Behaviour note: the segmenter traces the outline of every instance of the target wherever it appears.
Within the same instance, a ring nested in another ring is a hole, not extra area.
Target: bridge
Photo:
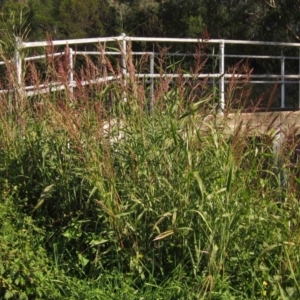
[[[158,80],[164,79],[169,80],[169,84],[178,79],[199,83],[204,82],[215,91],[214,108],[217,113],[209,115],[206,119],[207,124],[213,121],[229,135],[233,133],[238,129],[245,131],[249,135],[260,135],[289,132],[293,131],[295,135],[299,135],[300,117],[300,43],[289,43],[212,39],[207,40],[187,38],[159,38],[133,37],[123,34],[116,37],[105,37],[69,40],[53,40],[34,42],[26,42],[16,39],[13,58],[0,62],[0,69],[2,74],[6,74],[6,68],[15,69],[15,80],[2,90],[0,92],[2,96],[8,93],[16,93],[20,97],[28,97],[60,91],[65,91],[70,95],[70,99],[78,86],[87,86],[122,82],[123,87],[133,78],[143,81],[149,91],[149,107],[151,111],[155,104],[155,88]],[[236,98],[236,92],[243,87],[251,87],[251,103],[243,103],[244,99],[242,94]],[[42,74],[42,82],[37,81],[33,84],[28,78],[33,67]],[[89,63],[94,69],[93,73],[89,78],[85,78],[80,71]],[[270,94],[263,99],[258,97],[268,89]],[[116,75],[115,68],[120,65],[120,71]],[[198,63],[198,68],[193,67]],[[126,101],[126,93],[123,100]]]

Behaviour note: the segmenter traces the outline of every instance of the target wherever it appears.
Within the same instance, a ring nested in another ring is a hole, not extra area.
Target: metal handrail
[[[169,43],[176,43],[215,44],[220,48],[218,54],[202,54],[204,56],[218,59],[219,68],[218,72],[197,74],[155,74],[154,59],[160,53],[152,51],[147,51],[131,52],[132,55],[149,55],[149,74],[134,74],[138,78],[148,78],[151,82],[150,88],[151,100],[152,106],[154,99],[154,79],[162,77],[175,78],[179,77],[190,78],[207,78],[218,79],[220,106],[222,112],[225,108],[225,85],[230,77],[243,78],[247,75],[228,73],[225,72],[225,58],[273,59],[280,60],[281,64],[281,70],[280,74],[251,74],[246,76],[253,83],[274,83],[274,80],[281,85],[281,107],[285,109],[285,88],[286,84],[299,83],[299,108],[300,106],[300,52],[298,56],[270,55],[257,55],[225,54],[226,45],[252,45],[277,47],[280,49],[287,47],[296,47],[300,49],[300,43],[291,43],[235,40],[213,39],[206,40],[193,38],[132,37],[124,34],[114,37],[104,37],[80,39],[28,42],[23,42],[17,39],[14,58],[9,61],[15,63],[17,78],[17,84],[16,89],[20,90],[22,86],[23,61],[32,61],[46,58],[48,55],[38,55],[22,58],[21,54],[24,49],[35,48],[45,48],[51,46],[68,46],[68,52],[63,51],[59,53],[51,53],[51,56],[69,55],[69,73],[68,88],[72,91],[76,84],[74,80],[73,67],[73,57],[76,55],[117,55],[121,57],[122,72],[126,82],[126,77],[128,74],[126,62],[127,48],[128,42]],[[98,44],[113,43],[118,43],[119,51],[106,51],[105,46],[103,51],[76,51],[69,47],[73,45]],[[38,91],[36,86],[27,86],[23,88],[26,95],[32,95],[39,92],[49,92],[49,84],[43,84],[38,86]],[[299,72],[296,74],[286,74],[285,65],[285,60],[298,60],[299,66]],[[79,84],[84,85],[120,79],[120,76],[108,76],[82,82]],[[51,82],[51,91],[59,89],[65,89],[67,85],[57,82]],[[168,55],[186,57],[195,55],[192,53],[181,53],[168,53]],[[0,62],[1,66],[6,62]]]

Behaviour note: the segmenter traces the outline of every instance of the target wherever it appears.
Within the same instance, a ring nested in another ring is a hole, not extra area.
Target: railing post
[[[73,67],[74,69],[73,60],[73,49],[68,47],[69,51],[68,56],[69,65],[68,76],[69,89],[71,94],[72,101],[73,99],[73,94],[74,88],[73,83],[74,85],[74,80]]]
[[[224,75],[225,71],[225,44],[224,40],[221,40],[219,46],[219,73],[220,79],[219,84],[219,88],[220,106],[219,104],[220,109],[219,110],[222,114],[225,108],[225,79]]]
[[[287,174],[285,170],[284,169],[283,163],[284,161],[282,156],[281,149],[284,145],[284,135],[281,130],[280,128],[279,128],[273,137],[272,146],[273,150],[274,162],[274,169],[273,173],[278,177],[280,186],[283,189],[285,189],[287,184]],[[280,198],[281,202],[285,200],[282,193]]]
[[[285,73],[285,56],[284,58],[283,53],[282,51],[281,64],[281,108],[285,108],[285,77],[284,79]]]
[[[124,83],[123,100],[124,102],[128,102],[127,101],[126,87],[127,83],[126,79],[127,75],[127,62],[126,64],[127,56],[127,49],[126,34],[124,33],[122,33],[122,54],[121,52],[122,58],[122,71]]]
[[[21,47],[22,43],[20,38],[18,37],[16,37],[15,40],[15,45],[14,62],[15,62],[17,87],[18,91],[21,87],[22,83],[22,60],[20,52]]]
[[[150,112],[154,111],[153,110],[154,104],[154,77],[153,79],[154,71],[154,50],[150,55],[150,87]]]

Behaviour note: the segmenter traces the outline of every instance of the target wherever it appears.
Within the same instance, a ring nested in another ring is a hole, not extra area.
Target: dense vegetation
[[[47,33],[55,39],[70,38],[79,38],[120,35],[124,31],[127,35],[147,36],[198,37],[206,38],[209,36],[213,38],[288,41],[299,41],[300,22],[299,20],[300,0],[230,0],[226,1],[216,0],[166,0],[162,1],[150,0],[88,0],[84,1],[78,0],[28,0],[24,1],[14,0],[0,1],[0,11],[2,15],[1,29],[9,27],[8,20],[13,19],[17,21],[11,30],[18,31],[18,21],[22,11],[27,13],[27,23],[31,30],[29,40],[43,40]]]
[[[54,38],[71,38],[106,35],[118,35],[122,32],[135,35],[190,36],[296,41],[298,37],[297,1],[121,1],[49,1],[0,1],[2,16],[1,55],[6,64],[5,86],[11,86],[11,92],[0,94],[0,298],[8,299],[300,299],[300,258],[299,164],[294,154],[297,143],[293,137],[293,127],[286,134],[286,142],[276,158],[272,153],[272,130],[268,138],[251,139],[241,127],[230,137],[224,134],[225,124],[207,123],[208,114],[214,116],[219,99],[215,89],[205,81],[160,78],[155,85],[155,100],[153,111],[149,111],[149,85],[134,78],[133,62],[128,60],[129,76],[125,82],[117,60],[109,66],[122,77],[118,82],[97,84],[53,93],[25,97],[21,89],[12,90],[16,85],[14,68],[7,59],[14,44],[13,36],[21,36],[26,39],[44,39],[47,33]],[[234,105],[246,103],[249,85],[232,81],[228,86],[226,99]],[[38,67],[29,64],[25,80],[38,85],[45,75]],[[47,64],[52,79],[68,75],[56,72],[55,61]],[[83,73],[87,80],[95,68],[92,61],[87,61]],[[263,102],[267,96],[259,95],[251,103]],[[199,73],[204,66],[201,60],[194,67]]]
[[[207,115],[213,113],[218,100],[213,88],[206,86],[206,82],[177,80],[174,85],[170,80],[162,78],[156,83],[154,108],[150,114],[148,107],[149,93],[147,85],[131,76],[124,81],[89,86],[26,98],[20,89],[6,94],[1,94],[0,111],[0,227],[0,297],[7,299],[281,299],[299,299],[300,293],[299,230],[300,226],[298,161],[289,159],[296,145],[291,138],[280,154],[280,158],[272,156],[272,147],[267,138],[259,141],[249,139],[246,132],[240,129],[230,138],[213,122],[207,123]],[[40,74],[35,70],[32,80],[38,84]],[[236,94],[245,95],[239,86]],[[286,183],[282,185],[282,175],[286,176]],[[234,81],[228,94],[235,90]],[[139,71],[131,69],[130,74]]]

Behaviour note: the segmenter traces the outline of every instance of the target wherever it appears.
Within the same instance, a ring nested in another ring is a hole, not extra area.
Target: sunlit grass
[[[229,138],[213,122],[206,124],[206,117],[213,112],[218,100],[209,88],[199,95],[199,82],[187,83],[178,80],[175,85],[162,79],[156,86],[156,100],[152,114],[141,102],[141,92],[147,94],[142,82],[128,80],[126,84],[100,85],[96,87],[83,87],[74,91],[71,103],[68,92],[37,96],[19,105],[2,100],[0,114],[0,166],[2,238],[3,250],[0,277],[0,295],[18,299],[22,293],[42,300],[53,289],[53,299],[118,299],[297,299],[299,295],[299,218],[297,161],[291,170],[287,155],[283,167],[288,179],[287,186],[282,186],[275,168],[271,144],[267,141],[247,140],[245,134],[239,131]],[[36,277],[35,284],[17,281],[22,267],[22,278]],[[45,265],[45,271],[40,277],[34,268],[40,268],[40,264]],[[26,243],[29,261],[24,260],[22,250]],[[198,129],[203,124],[211,129],[205,134]],[[51,282],[46,274],[54,274]],[[34,253],[37,260],[32,268]],[[123,101],[126,91],[127,103]],[[25,232],[28,237],[24,245]]]

